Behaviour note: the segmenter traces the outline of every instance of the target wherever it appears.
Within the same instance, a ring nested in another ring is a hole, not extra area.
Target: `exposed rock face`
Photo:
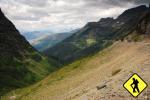
[[[44,53],[50,57],[52,56],[53,57],[63,62],[68,63],[77,59],[93,53],[98,51],[106,47],[112,43],[111,41],[115,40],[122,39],[136,29],[137,25],[143,17],[144,16],[149,12],[149,8],[144,5],[140,6],[138,6],[138,7],[127,10],[120,15],[117,19],[109,18],[103,18],[98,22],[91,22],[89,23],[84,27],[76,33],[74,34],[70,37],[66,39],[61,43],[60,43],[55,46],[44,51]]]
[[[144,34],[150,35],[150,13],[147,13],[141,20],[137,27],[138,32]]]

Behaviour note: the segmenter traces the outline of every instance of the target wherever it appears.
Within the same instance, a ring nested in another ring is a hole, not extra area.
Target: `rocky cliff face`
[[[21,36],[19,32],[15,27],[12,22],[7,19],[1,10],[0,11],[0,95],[12,89],[13,89],[31,84],[32,83],[41,79],[49,73],[55,69],[53,60],[49,60],[37,52],[26,40],[23,36]]]
[[[98,51],[106,47],[111,44],[112,44],[112,41],[122,39],[136,29],[137,25],[145,15],[146,14],[149,12],[150,12],[149,8],[144,5],[134,8],[130,9],[129,9],[122,13],[117,19],[109,18],[103,18],[98,22],[91,22],[89,23],[76,33],[74,34],[70,37],[66,39],[61,43],[51,48],[47,49],[44,53],[50,57],[52,57],[56,58],[62,62],[63,62],[67,63],[83,57]]]
[[[137,28],[138,33],[140,33],[150,35],[150,13],[147,13],[141,20],[138,25]]]

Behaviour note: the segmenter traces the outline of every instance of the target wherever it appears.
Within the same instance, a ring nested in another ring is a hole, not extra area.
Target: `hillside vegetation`
[[[148,84],[150,84],[149,75],[150,75],[149,70],[150,72],[149,64],[150,66],[150,57],[149,53],[150,49],[150,42],[148,37],[147,39],[143,39],[146,41],[138,42],[116,42],[111,46],[104,50],[92,56],[87,57],[68,65],[56,72],[55,72],[40,82],[32,86],[23,89],[19,89],[8,94],[3,97],[2,96],[2,100],[6,100],[11,97],[15,95],[15,98],[19,98],[21,100],[87,100],[85,99],[92,100],[99,100],[103,99],[107,100],[111,98],[111,100],[115,100],[115,99],[119,100],[121,99],[122,100],[131,99],[132,97],[122,86],[125,81],[134,73],[138,73],[147,83]],[[145,92],[141,94],[139,98],[144,98],[144,94],[146,94],[146,91],[149,91],[149,87]],[[107,86],[103,88],[99,90],[97,90],[98,85],[100,87],[104,86],[105,85]],[[146,95],[150,96],[150,93]],[[141,99],[139,100],[143,100],[145,99]]]
[[[50,58],[49,59],[43,56],[32,47],[26,40],[23,36],[21,36],[19,32],[15,27],[12,22],[7,19],[1,10],[0,11],[0,96],[11,90],[29,85],[40,80],[53,71],[57,69],[58,66],[57,65],[56,61]]]
[[[76,33],[71,36],[55,46],[43,52],[50,57],[48,59],[34,49],[17,30],[13,24],[0,12],[0,69],[0,95],[4,95],[0,99],[5,100],[16,100],[14,99],[23,100],[88,100],[132,100],[132,96],[123,88],[123,84],[133,73],[137,73],[146,81],[149,86],[150,83],[149,77],[150,65],[150,8],[143,5],[138,7],[127,10],[116,19],[110,18],[106,18],[102,19],[98,22],[89,23],[83,28]],[[150,91],[149,87],[139,96],[139,100],[150,98]],[[60,62],[66,65],[60,66]],[[44,78],[47,74],[49,77]],[[58,62],[54,61],[58,59]],[[41,80],[39,83],[37,81]],[[38,83],[32,84],[34,82]],[[54,58],[55,60],[51,59]],[[13,90],[10,92],[8,91]]]
[[[48,56],[48,57],[52,57],[58,60],[64,64],[67,64],[74,61],[87,56],[90,54],[96,53],[97,52],[107,47],[113,43],[113,41],[119,40],[121,39],[122,40],[132,32],[136,29],[138,24],[145,15],[150,12],[150,9],[144,5],[142,5],[137,7],[129,9],[125,11],[119,16],[115,19],[111,18],[102,18],[100,21],[96,22],[90,22],[88,23],[82,28],[77,32],[60,43],[59,43],[53,47],[48,49],[44,51],[44,54]]]

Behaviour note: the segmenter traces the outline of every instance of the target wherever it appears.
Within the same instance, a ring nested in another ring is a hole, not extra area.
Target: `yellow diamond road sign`
[[[124,87],[132,96],[137,97],[139,94],[140,96],[140,92],[141,94],[144,90],[144,88],[145,90],[147,86],[148,86],[146,82],[137,74],[133,74],[124,84],[123,87],[124,85]]]

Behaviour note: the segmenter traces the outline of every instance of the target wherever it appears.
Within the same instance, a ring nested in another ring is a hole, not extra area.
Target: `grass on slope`
[[[6,100],[12,96],[14,96],[19,99],[22,100],[56,100],[69,99],[69,100],[80,96],[88,92],[90,88],[95,88],[97,84],[109,77],[113,77],[117,75],[119,73],[124,72],[124,69],[128,69],[125,67],[133,67],[134,70],[134,66],[139,63],[142,62],[147,59],[148,49],[149,48],[145,47],[143,43],[128,43],[124,42],[126,43],[116,43],[112,46],[111,46],[104,50],[92,56],[87,57],[77,61],[71,64],[66,66],[58,71],[53,73],[47,77],[43,80],[32,86],[21,89],[19,89],[15,91],[13,91],[2,97],[2,100]],[[144,49],[146,51],[140,51]]]
[[[54,60],[50,59],[48,59],[37,52],[31,52],[33,53],[29,53],[28,57],[26,57],[21,60],[19,59],[21,58],[13,58],[13,60],[5,59],[5,61],[2,61],[1,59],[1,69],[2,71],[0,75],[0,84],[1,82],[0,89],[0,95],[2,95],[10,91],[10,90],[14,90],[14,89],[22,87],[27,86],[42,79],[47,75],[57,69],[57,65]]]
[[[44,79],[44,81],[39,82],[36,84],[23,89],[19,89],[15,91],[11,92],[8,94],[7,94],[8,96],[13,95],[17,95],[17,98],[21,98],[27,96],[29,94],[33,93],[39,89],[44,87],[48,85],[48,86],[52,86],[56,84],[57,82],[57,84],[62,80],[73,77],[77,75],[77,76],[81,73],[83,73],[89,71],[89,69],[96,67],[97,66],[93,64],[92,66],[88,65],[86,67],[86,63],[92,59],[98,59],[103,57],[104,56],[110,51],[109,48],[108,49],[98,53],[99,54],[92,55],[82,59],[78,60],[73,63],[68,65],[61,69],[56,72],[52,73],[51,75]],[[30,70],[33,72],[35,71],[37,74],[37,71],[33,69],[36,69],[34,68]],[[105,60],[104,58],[101,62],[101,63],[105,63],[106,58]],[[41,74],[45,73],[45,71],[40,70],[42,71],[38,74]],[[43,64],[41,63],[39,63],[39,67],[40,66]],[[33,61],[31,61],[33,64],[33,66],[35,62]],[[6,97],[7,99],[7,96],[4,96],[4,98]],[[43,62],[44,65],[46,63],[44,62]],[[54,93],[52,90],[51,92],[53,92],[52,94]],[[42,75],[38,75],[40,76]]]

